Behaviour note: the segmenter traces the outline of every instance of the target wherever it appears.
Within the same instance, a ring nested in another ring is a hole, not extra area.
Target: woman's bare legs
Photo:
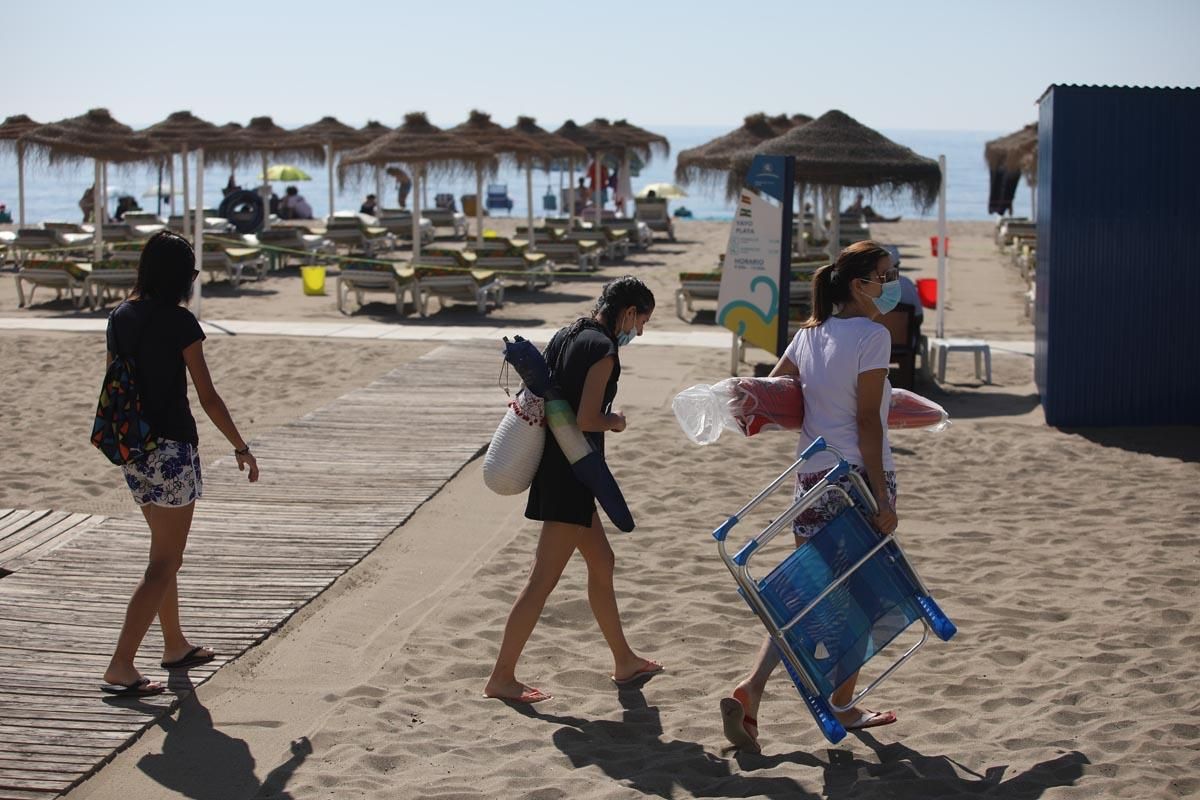
[[[576,547],[582,531],[587,530],[580,526],[556,522],[544,522],[530,573],[526,584],[515,601],[508,618],[496,662],[484,689],[484,696],[504,698],[519,698],[531,688],[516,679],[515,672],[517,662],[539,618],[547,599],[557,583]]]
[[[134,664],[138,649],[155,616],[165,609],[163,631],[167,644],[164,652],[174,654],[174,648],[182,647],[184,654],[189,647],[179,627],[176,575],[181,565],[194,510],[194,502],[184,507],[143,506],[142,510],[151,531],[149,563],[128,604],[125,618],[115,651],[104,674],[105,682],[130,684],[142,677]]]
[[[614,585],[615,557],[597,513],[593,518],[592,524],[580,537],[578,547],[585,560],[588,571],[588,599],[594,616],[613,655],[614,663],[613,678],[624,680],[651,666],[653,662],[636,654],[629,645],[625,637],[616,601]]]

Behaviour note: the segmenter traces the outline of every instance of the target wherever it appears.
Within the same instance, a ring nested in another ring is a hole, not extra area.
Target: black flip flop
[[[175,669],[184,669],[204,664],[212,661],[215,657],[215,653],[204,655],[198,655],[200,651],[206,649],[202,646],[197,646],[192,648],[184,657],[170,662],[161,662],[161,667],[168,670]]]
[[[161,686],[151,689],[147,687],[153,682],[148,678],[142,677],[132,683],[128,684],[102,684],[100,688],[104,692],[120,697],[143,697],[157,695],[162,693],[166,690]]]

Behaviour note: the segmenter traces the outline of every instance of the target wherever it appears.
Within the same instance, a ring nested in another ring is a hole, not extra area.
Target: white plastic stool
[[[987,385],[992,383],[990,348],[986,341],[975,339],[941,339],[935,338],[930,340],[930,348],[935,357],[937,372],[937,379],[939,383],[944,383],[946,358],[949,353],[957,351],[973,352],[975,359],[975,375],[977,379],[981,379],[981,367],[985,367]]]

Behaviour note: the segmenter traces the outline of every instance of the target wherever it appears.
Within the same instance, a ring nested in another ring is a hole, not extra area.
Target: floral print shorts
[[[186,507],[202,496],[201,466],[197,448],[193,444],[169,440],[159,440],[158,447],[144,458],[122,466],[124,476],[136,503],[141,507],[148,504],[171,507]]]
[[[797,516],[793,523],[793,532],[798,538],[807,539],[814,535],[846,508],[847,504],[844,498],[838,493],[830,491],[825,493],[811,506]],[[795,494],[796,500],[824,478],[825,472],[798,473]],[[884,475],[890,503],[895,508],[897,493],[896,472],[885,470]],[[870,486],[866,471],[863,467],[851,464],[850,468],[860,476]],[[848,476],[840,479],[837,484],[849,491],[851,484]]]

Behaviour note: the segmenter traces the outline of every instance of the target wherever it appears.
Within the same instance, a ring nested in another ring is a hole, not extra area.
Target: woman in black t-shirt
[[[621,687],[662,671],[663,665],[637,655],[625,639],[613,588],[614,556],[596,510],[595,499],[590,490],[575,477],[566,458],[553,436],[547,436],[543,456],[529,492],[526,517],[543,522],[531,572],[509,615],[497,660],[484,689],[484,696],[524,703],[537,703],[551,696],[516,680],[515,666],[548,598],[572,555],[578,549],[587,563],[589,604],[614,657],[612,681]],[[575,412],[578,426],[596,451],[604,453],[604,431],[622,432],[626,426],[625,415],[611,409],[620,373],[619,350],[641,335],[655,308],[653,293],[638,279],[627,276],[606,284],[590,318],[583,318],[556,333],[546,350],[546,359],[553,372],[553,382]]]
[[[179,618],[176,574],[181,565],[196,500],[203,494],[196,427],[188,402],[187,377],[189,373],[204,411],[233,446],[239,470],[249,469],[249,481],[258,481],[258,466],[211,380],[201,347],[204,335],[196,318],[181,304],[189,298],[196,275],[193,247],[179,235],[164,231],[151,236],[141,254],[133,297],[111,313],[107,333],[108,362],[118,355],[133,357],[143,415],[157,440],[157,448],[143,458],[122,467],[126,481],[151,530],[149,564],[128,605],[117,646],[104,675],[103,691],[124,696],[141,696],[162,693],[164,686],[141,675],[133,661],[151,622],[158,616],[164,640],[163,669],[184,669],[213,660],[215,653],[209,648],[192,645],[182,631]]]

